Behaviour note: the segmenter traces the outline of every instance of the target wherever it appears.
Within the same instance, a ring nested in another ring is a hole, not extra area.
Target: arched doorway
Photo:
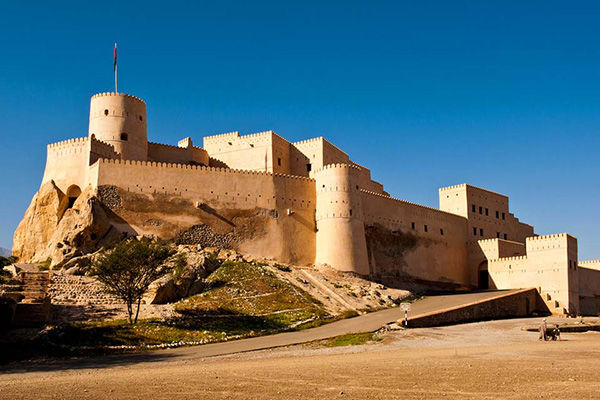
[[[489,281],[488,264],[487,260],[481,263],[478,268],[478,288],[482,290],[490,289],[489,288]]]
[[[68,208],[72,208],[75,202],[81,193],[81,189],[76,185],[71,185],[67,190],[68,204]]]

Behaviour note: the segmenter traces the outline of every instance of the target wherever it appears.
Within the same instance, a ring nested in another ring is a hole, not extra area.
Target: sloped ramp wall
[[[469,303],[430,313],[418,315],[408,319],[408,326],[412,328],[438,326],[470,322],[498,319],[530,316],[535,312],[545,314],[549,312],[543,301],[535,288],[531,288],[501,293],[495,297]]]

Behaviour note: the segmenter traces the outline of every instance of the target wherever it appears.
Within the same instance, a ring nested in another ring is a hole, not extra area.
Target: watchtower
[[[90,104],[89,127],[88,135],[113,145],[116,152],[121,155],[121,159],[147,161],[148,150],[146,112],[146,104],[142,99],[128,94],[111,92],[106,92],[92,96]]]

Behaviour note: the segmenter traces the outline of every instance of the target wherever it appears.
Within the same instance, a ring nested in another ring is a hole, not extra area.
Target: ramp
[[[529,316],[534,311],[544,311],[540,307],[541,299],[535,287],[526,289],[504,290],[428,297],[412,304],[408,320],[408,327],[428,327],[486,320]]]

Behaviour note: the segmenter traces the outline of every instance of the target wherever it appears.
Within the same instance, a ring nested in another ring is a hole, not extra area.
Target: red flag
[[[117,65],[117,45],[115,42],[114,51],[114,70],[116,73]]]

